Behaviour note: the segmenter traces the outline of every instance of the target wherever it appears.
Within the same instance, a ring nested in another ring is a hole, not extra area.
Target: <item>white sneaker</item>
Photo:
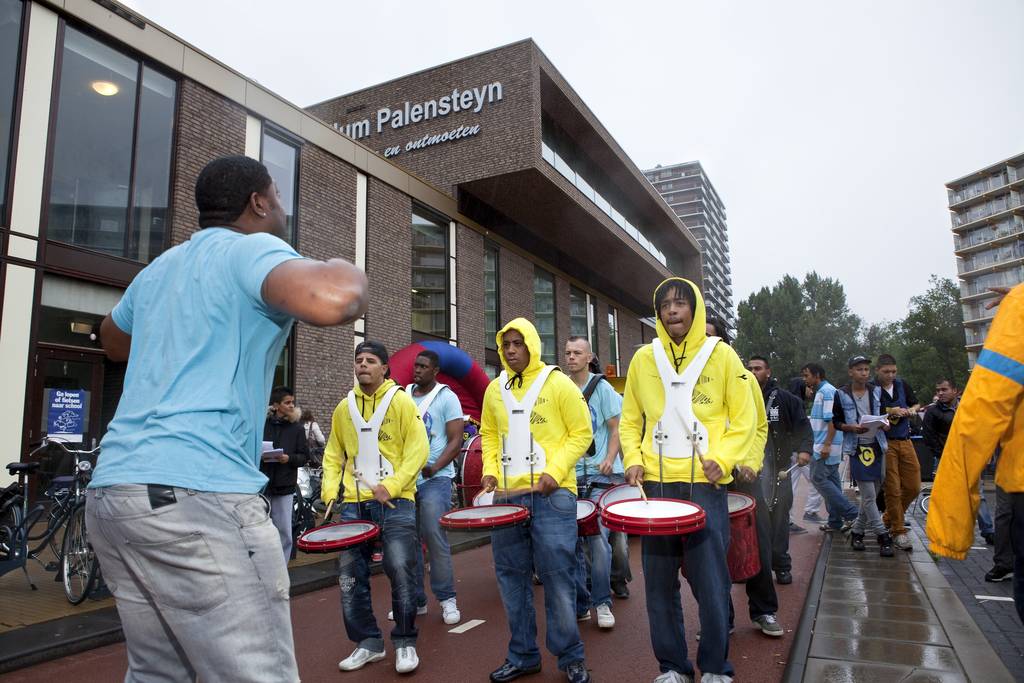
[[[692,683],[692,678],[675,671],[671,670],[661,674],[654,679],[653,683]]]
[[[604,604],[596,606],[597,620],[599,628],[610,629],[615,626],[615,618],[608,604]]]
[[[414,671],[418,666],[419,660],[414,646],[398,647],[396,653],[396,672],[401,673],[408,673]]]
[[[428,613],[428,609],[427,605],[422,605],[424,606],[417,607],[416,613],[419,617]],[[388,621],[394,621],[394,614],[393,610],[389,610],[387,617]]]
[[[913,551],[913,546],[907,534],[904,533],[896,535],[893,539],[893,545],[896,547],[905,551]]]
[[[702,675],[701,683],[732,683],[733,677],[721,674],[706,673]]]
[[[442,617],[445,624],[450,625],[458,624],[461,619],[461,614],[457,606],[456,598],[451,598],[441,602]]]
[[[338,663],[339,669],[343,671],[354,671],[362,668],[364,665],[384,659],[385,655],[385,651],[375,652],[361,647],[357,647],[350,656]]]

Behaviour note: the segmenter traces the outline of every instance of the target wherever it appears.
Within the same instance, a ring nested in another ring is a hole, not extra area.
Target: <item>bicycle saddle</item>
[[[33,472],[41,467],[41,462],[19,462],[17,463],[10,463],[6,466],[9,473],[13,476],[20,472],[30,473]]]

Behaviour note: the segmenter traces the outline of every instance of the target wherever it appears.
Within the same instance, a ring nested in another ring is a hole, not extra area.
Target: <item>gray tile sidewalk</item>
[[[988,596],[1012,598],[1012,581],[989,583],[984,581],[984,576],[993,566],[993,546],[987,546],[975,527],[976,536],[974,547],[963,562],[941,558],[934,562],[951,589],[1000,659],[1017,681],[1024,681],[1024,626],[1019,619],[1013,603],[1005,601],[979,600],[976,596]],[[912,507],[910,530],[918,543],[927,548],[925,532],[926,515],[923,511]],[[986,495],[991,511],[995,510],[995,491],[987,490]]]
[[[852,682],[883,681],[950,683],[954,681],[1010,682],[1023,679],[1011,673],[996,654],[996,646],[976,622],[938,565],[932,559],[919,537],[913,536],[914,552],[897,551],[894,558],[880,558],[874,538],[866,538],[867,549],[861,553],[852,550],[847,536],[837,533],[824,545],[820,586],[812,585],[807,603],[814,605],[813,619],[808,640],[805,664],[799,677],[786,680]]]

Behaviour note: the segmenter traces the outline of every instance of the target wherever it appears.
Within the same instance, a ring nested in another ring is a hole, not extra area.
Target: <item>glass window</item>
[[[499,285],[499,275],[498,266],[499,252],[498,247],[491,244],[485,244],[484,255],[484,304],[485,326],[485,348],[497,350],[496,335],[500,328]]]
[[[295,208],[297,204],[297,181],[299,148],[295,145],[285,141],[264,126],[264,131],[262,143],[262,161],[277,185],[281,203],[286,213],[288,242],[295,243]]]
[[[23,12],[23,3],[19,0],[0,0],[0,225],[6,225],[6,204],[8,171],[10,164],[10,152],[13,135],[13,122],[15,89],[18,72],[18,60],[20,49],[21,21]]]
[[[542,343],[542,360],[549,364],[555,364],[557,356],[557,343],[555,327],[555,294],[554,279],[551,274],[539,269],[534,270],[534,290],[535,318],[534,322]]]
[[[589,339],[587,313],[587,294],[575,287],[570,287],[570,336],[581,336]]]
[[[608,315],[609,343],[610,345],[608,363],[614,366],[618,375],[619,369],[618,333],[617,314],[616,309],[610,307]]]
[[[411,293],[412,315],[412,327],[414,331],[446,339],[448,335],[449,305],[447,259],[447,246],[448,224],[417,208],[412,211],[412,289]]]
[[[138,61],[68,26],[63,44],[54,145],[52,154],[51,185],[47,238],[146,263],[163,250],[166,242],[170,169],[176,82],[142,65]]]
[[[592,296],[588,295],[588,321],[590,329],[589,336],[593,352],[597,357],[599,354],[599,340],[598,329],[599,319],[597,313],[597,300]]]

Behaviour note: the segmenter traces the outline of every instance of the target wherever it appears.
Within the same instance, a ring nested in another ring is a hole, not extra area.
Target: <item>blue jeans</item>
[[[602,523],[599,535],[578,538],[576,550],[577,561],[576,576],[576,609],[578,615],[588,612],[591,607],[611,604],[611,584],[612,548],[609,541],[609,531]],[[612,476],[599,475],[577,478],[577,487],[582,494],[590,483],[609,484],[617,483]],[[588,499],[596,502],[606,489],[590,487]],[[588,589],[588,572],[590,580]]]
[[[857,506],[843,495],[839,473],[839,464],[831,465],[827,464],[825,459],[812,459],[811,466],[811,482],[824,499],[829,516],[828,521],[829,526],[838,529],[842,527],[844,521],[852,521],[857,518],[859,511]]]
[[[440,602],[455,597],[453,570],[449,543],[445,530],[440,526],[439,518],[451,509],[452,487],[452,477],[435,476],[419,485],[416,494],[416,505],[417,525],[420,538],[427,545],[430,561],[430,579],[431,589],[436,599]],[[417,552],[416,571],[417,605],[421,606],[426,605],[427,599],[424,584],[424,562],[422,552]]]
[[[706,525],[701,531],[683,536],[642,536],[642,561],[646,593],[646,605],[652,644],[661,672],[674,671],[689,676],[694,676],[694,668],[688,656],[683,610],[680,599],[680,564],[685,551],[687,577],[698,605],[701,636],[698,647],[697,664],[703,674],[711,673],[731,676],[735,673],[728,659],[728,637],[731,581],[726,559],[730,538],[730,524],[726,489],[707,484],[693,484],[692,501],[703,508],[706,514]],[[675,482],[662,484],[655,482],[645,482],[644,487],[648,495],[690,501],[690,483]]]
[[[993,520],[988,504],[983,492],[981,479],[979,479],[978,488],[980,499],[980,506],[978,511],[977,520],[979,531],[982,535],[993,534],[995,530],[995,526]]]
[[[509,503],[526,507],[532,512],[528,523],[493,530],[490,536],[498,584],[510,628],[510,638],[507,661],[520,668],[529,668],[540,664],[540,653],[536,643],[536,616],[534,608],[532,576],[535,568],[543,584],[547,649],[558,658],[558,669],[565,670],[571,663],[584,660],[584,648],[580,636],[575,613],[575,587],[577,526],[576,521],[576,497],[567,489],[559,489],[547,497],[526,494],[508,498]]]
[[[395,509],[390,509],[375,501],[343,504],[341,515],[342,521],[364,520],[371,521],[380,526],[384,557],[384,571],[390,581],[395,625],[391,633],[393,644],[397,648],[416,644],[417,632],[415,624],[416,610],[416,557],[420,552],[416,528],[416,506],[410,499],[392,499]],[[359,646],[374,652],[382,652],[384,647],[383,638],[372,611],[369,567],[373,543],[363,543],[341,551],[339,557],[339,579],[342,613],[348,638]]]

